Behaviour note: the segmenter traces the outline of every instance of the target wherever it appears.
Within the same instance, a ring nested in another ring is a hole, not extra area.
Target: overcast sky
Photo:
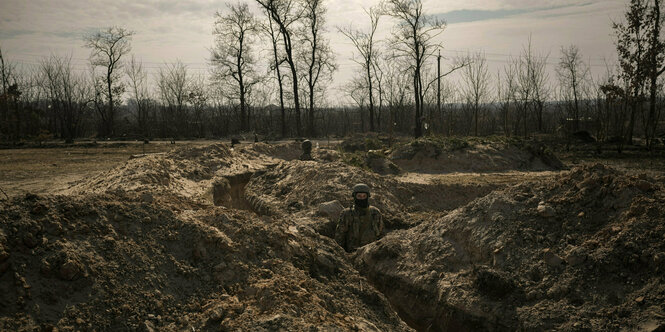
[[[116,25],[135,31],[132,43],[132,53],[142,60],[149,73],[154,73],[166,63],[179,59],[186,64],[192,73],[207,73],[206,63],[213,40],[212,31],[214,12],[226,10],[226,1],[188,0],[115,0],[0,0],[0,46],[6,58],[19,65],[30,66],[38,63],[39,59],[50,54],[71,55],[77,70],[85,70],[89,51],[83,47],[82,36],[101,27]],[[604,71],[605,61],[613,62],[616,58],[611,23],[622,19],[628,1],[612,0],[423,0],[426,12],[443,18],[449,23],[439,38],[444,48],[442,55],[450,57],[467,52],[484,51],[493,73],[505,65],[511,55],[517,56],[531,34],[533,46],[537,53],[549,56],[550,70],[557,64],[561,46],[576,44],[597,75]],[[357,66],[351,59],[353,50],[349,42],[336,32],[336,26],[367,27],[367,17],[362,9],[380,3],[375,0],[327,0],[328,15],[327,19],[328,37],[335,52],[339,69],[331,86],[332,95],[339,94],[336,89],[350,79]],[[390,33],[393,24],[390,20],[382,18],[379,29],[383,38]]]

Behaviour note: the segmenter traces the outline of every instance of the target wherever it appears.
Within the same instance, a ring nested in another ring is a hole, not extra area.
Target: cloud
[[[225,10],[227,1],[235,4],[236,0],[219,1],[199,0],[101,0],[95,1],[73,0],[0,0],[0,39],[4,53],[27,62],[39,60],[33,55],[70,54],[83,66],[90,52],[83,47],[82,36],[95,29],[116,25],[136,31],[132,44],[133,52],[155,71],[165,63],[179,59],[202,72],[214,40],[211,32],[216,10]],[[446,55],[454,55],[456,51],[486,51],[490,60],[498,66],[503,65],[507,58],[505,54],[517,55],[531,34],[539,53],[551,53],[555,58],[561,45],[578,44],[584,55],[595,59],[614,52],[610,25],[612,19],[620,19],[626,4],[626,0],[423,0],[426,13],[441,15],[449,25],[440,38],[446,49]],[[340,69],[335,76],[334,87],[347,82],[359,67],[352,61],[353,47],[347,39],[336,32],[336,26],[368,27],[369,21],[363,9],[378,5],[380,0],[326,0],[328,37],[335,52]],[[377,39],[387,39],[390,35],[394,21],[384,16],[380,23]],[[251,8],[256,8],[254,1],[248,0]],[[257,45],[257,51],[265,45]]]
[[[523,9],[528,8],[546,8],[576,6],[593,3],[599,3],[608,1],[606,0],[541,0],[537,1],[527,0],[504,0],[500,2],[507,8],[519,8]]]
[[[0,31],[0,39],[11,39],[18,38],[36,33],[37,32],[33,30],[17,29],[3,29],[1,30]]]
[[[454,24],[459,23],[499,19],[533,11],[534,10],[522,9],[514,9],[512,10],[459,10],[432,15],[431,16],[439,19],[443,19],[447,24]]]
[[[485,10],[477,9],[466,9],[450,11],[438,14],[430,15],[443,20],[448,24],[453,24],[469,22],[482,21],[508,18],[513,16],[529,14],[540,15],[544,17],[562,16],[572,14],[578,14],[585,11],[584,7],[591,8],[593,4],[592,2],[584,2],[574,4],[539,7],[527,7],[508,9]]]
[[[444,46],[443,55],[449,58],[469,52],[482,51],[486,53],[491,73],[495,74],[504,67],[512,55],[517,57],[531,36],[534,52],[543,56],[549,56],[550,77],[553,83],[556,79],[553,70],[557,63],[561,47],[573,44],[579,46],[584,57],[592,63],[595,76],[604,73],[603,57],[610,62],[616,58],[611,27],[611,21],[622,15],[625,4],[622,0],[587,1],[566,1],[562,3],[558,1],[549,2],[555,6],[536,6],[547,2],[521,1],[486,1],[487,6],[504,9],[467,9],[438,11],[448,23],[448,28],[437,38]],[[350,59],[352,51],[348,46],[345,51],[340,53],[339,62],[345,64],[336,76],[337,82],[341,83],[353,76],[356,68]],[[459,1],[460,7],[473,8],[478,1]],[[381,35],[384,39],[390,31],[391,22],[384,22],[381,30],[388,33]],[[511,8],[527,2],[532,4],[519,9]],[[457,5],[454,0],[445,4]],[[448,78],[454,82],[455,74]],[[444,61],[444,69],[448,62]]]

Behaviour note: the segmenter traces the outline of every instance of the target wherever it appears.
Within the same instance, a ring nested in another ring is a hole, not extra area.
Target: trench
[[[361,275],[379,292],[385,296],[391,307],[407,325],[417,331],[437,332],[458,331],[511,331],[502,319],[493,320],[478,316],[471,307],[467,308],[448,303],[445,299],[439,298],[440,291],[437,286],[430,283],[419,283],[417,279],[405,278],[393,272],[394,265],[386,262],[386,258],[389,260],[399,255],[398,248],[392,247],[389,243],[381,245],[382,249],[365,256],[355,256],[354,268]],[[397,260],[394,264],[400,264]]]
[[[509,330],[504,326],[498,325],[494,322],[488,322],[460,308],[453,307],[443,304],[437,299],[436,290],[428,290],[390,275],[389,267],[382,268],[374,266],[367,266],[363,269],[356,265],[356,270],[367,279],[370,284],[378,291],[384,295],[401,320],[416,331],[440,332],[449,331],[498,331]],[[248,172],[225,176],[214,183],[212,189],[212,198],[214,205],[254,212],[259,215],[267,215],[271,214],[267,208],[263,208],[261,202],[250,202],[245,192],[246,187],[253,175],[259,175],[266,170],[261,171]],[[413,192],[418,196],[416,200],[425,205],[425,210],[451,209],[450,204],[455,205],[464,204],[476,197],[485,195],[495,189],[493,186],[482,186],[473,190],[464,186],[457,188],[451,188],[447,186],[434,186],[439,190],[456,193],[454,199],[449,199],[445,206],[441,206],[441,202],[431,202],[422,197],[425,192],[422,187],[427,186],[415,186]],[[323,235],[331,238],[332,234],[323,234],[320,229],[316,231]],[[389,251],[381,254],[390,255]],[[424,208],[419,205],[418,210]]]
[[[246,191],[246,187],[253,176],[262,174],[275,165],[267,165],[266,168],[254,171],[234,174],[225,176],[214,182],[211,191],[211,197],[212,203],[216,206],[223,206],[229,208],[243,210],[253,212],[260,216],[273,215],[275,211],[267,203],[263,201],[256,195],[249,195]]]
[[[478,313],[474,308],[454,305],[439,297],[440,290],[435,287],[420,284],[415,280],[404,279],[392,273],[393,266],[385,263],[384,259],[373,260],[379,258],[400,255],[386,242],[375,252],[371,254],[368,261],[360,262],[356,259],[355,269],[378,291],[384,295],[392,308],[407,325],[417,331],[437,332],[458,331],[512,331],[515,327],[510,320],[512,316],[502,317],[492,314]],[[444,184],[426,185],[411,184],[408,191],[399,195],[405,197],[413,195],[412,204],[407,204],[407,208],[422,212],[450,212],[459,207],[467,204],[475,199],[486,195],[503,186],[488,184],[464,185],[460,184],[448,185]],[[404,224],[414,227],[419,224],[405,220]],[[438,197],[446,197],[446,201],[440,201]],[[408,217],[415,218],[410,212]],[[397,260],[393,264],[400,264]]]
[[[247,172],[226,176],[224,177],[213,184],[212,193],[213,204],[217,206],[223,206],[229,208],[251,211],[255,212],[250,203],[245,197],[244,193],[246,185],[247,185],[254,173],[255,172]]]
[[[437,291],[423,288],[390,276],[386,274],[382,275],[362,273],[371,285],[384,295],[401,320],[416,331],[431,332],[467,331],[471,332],[480,331],[512,331],[509,327],[498,321],[492,321],[484,317],[479,317],[466,310],[443,303],[437,299]]]

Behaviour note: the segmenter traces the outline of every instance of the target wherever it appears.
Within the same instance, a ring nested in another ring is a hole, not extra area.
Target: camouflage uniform
[[[335,239],[339,245],[343,247],[348,253],[360,247],[379,239],[383,233],[384,227],[380,210],[374,206],[370,206],[366,208],[361,208],[355,207],[345,209],[340,216],[335,235]]]

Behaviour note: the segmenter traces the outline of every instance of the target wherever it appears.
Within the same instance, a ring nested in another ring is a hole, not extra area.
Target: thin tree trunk
[[[111,74],[112,76],[112,69],[109,67],[107,71],[107,84],[109,104],[109,113],[105,125],[105,136],[113,136],[113,128],[114,110],[113,99]]]

